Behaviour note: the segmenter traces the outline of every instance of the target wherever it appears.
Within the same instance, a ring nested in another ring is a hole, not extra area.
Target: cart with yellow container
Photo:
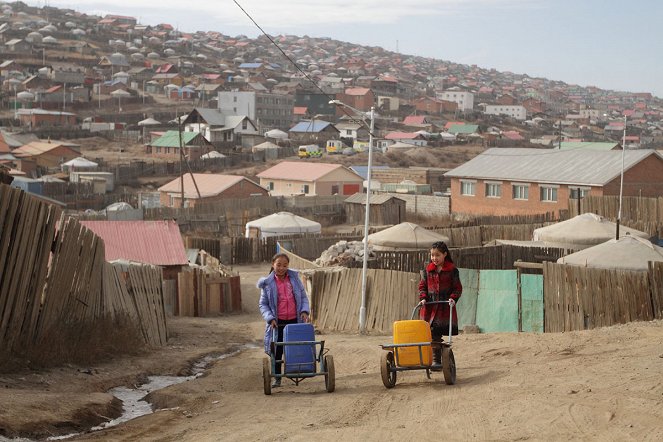
[[[393,343],[380,345],[386,352],[382,354],[380,366],[383,384],[387,388],[393,388],[396,384],[398,371],[426,370],[427,379],[431,379],[431,371],[442,371],[446,385],[453,385],[456,381],[456,367],[452,347],[452,312],[455,304],[445,301],[432,301],[425,304],[428,305],[441,304],[445,303],[450,305],[449,331],[448,340],[432,341],[430,325],[426,320],[415,319],[418,310],[423,306],[419,303],[413,310],[410,320],[395,321],[393,327]],[[441,366],[433,364],[433,349],[441,349]]]

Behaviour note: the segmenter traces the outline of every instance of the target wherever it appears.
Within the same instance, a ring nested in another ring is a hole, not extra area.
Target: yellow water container
[[[393,325],[393,338],[394,344],[402,344],[431,342],[431,332],[429,322],[422,320],[405,320],[401,321],[395,321]],[[432,349],[430,345],[394,348],[395,359],[398,366],[416,366],[421,365],[422,360],[424,365],[432,365]],[[422,356],[420,359],[420,347]]]

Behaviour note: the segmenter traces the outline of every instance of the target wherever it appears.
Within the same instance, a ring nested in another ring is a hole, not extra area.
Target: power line
[[[331,96],[320,87],[315,80],[299,67],[297,63],[277,44],[271,36],[266,33],[263,29],[245,9],[239,4],[237,0],[232,0],[237,6],[261,32],[281,53],[307,80],[325,96],[327,97],[329,101],[335,100],[335,97]],[[335,109],[340,108],[345,115],[351,118],[355,118],[357,117],[352,115],[342,106],[335,106]],[[363,124],[365,125],[369,132],[369,134],[376,138],[374,134],[370,132],[370,126],[362,119]]]

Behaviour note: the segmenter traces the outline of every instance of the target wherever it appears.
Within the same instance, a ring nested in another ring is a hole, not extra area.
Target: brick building
[[[445,174],[451,181],[451,211],[455,214],[490,215],[511,215],[553,213],[569,209],[569,200],[588,195],[619,195],[622,166],[622,151],[570,150],[515,148],[492,148]],[[624,151],[624,173],[623,196],[663,197],[663,156],[656,151],[649,150]]]
[[[361,176],[349,169],[339,164],[295,162],[291,161],[283,161],[258,174],[261,185],[270,190],[271,196],[306,195],[310,196],[351,195],[361,191],[363,180]]]
[[[268,190],[254,182],[242,176],[215,174],[193,174],[193,180],[191,174],[184,174],[184,207],[193,207],[197,205],[227,199],[237,199],[255,196],[269,196]],[[160,202],[162,207],[182,207],[181,200],[181,178],[178,177],[158,189],[160,193]]]

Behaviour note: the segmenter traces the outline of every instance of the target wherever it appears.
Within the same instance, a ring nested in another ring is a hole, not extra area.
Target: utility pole
[[[562,121],[560,117],[559,124],[559,135],[558,146],[559,150],[561,150],[562,136]]]
[[[624,125],[622,145],[621,166],[620,182],[619,201],[619,206],[617,218],[616,223],[616,240],[620,239],[619,238],[619,231],[621,219],[622,209],[623,188],[624,178],[625,151],[626,147],[626,135],[627,117],[628,116],[624,115]]]

